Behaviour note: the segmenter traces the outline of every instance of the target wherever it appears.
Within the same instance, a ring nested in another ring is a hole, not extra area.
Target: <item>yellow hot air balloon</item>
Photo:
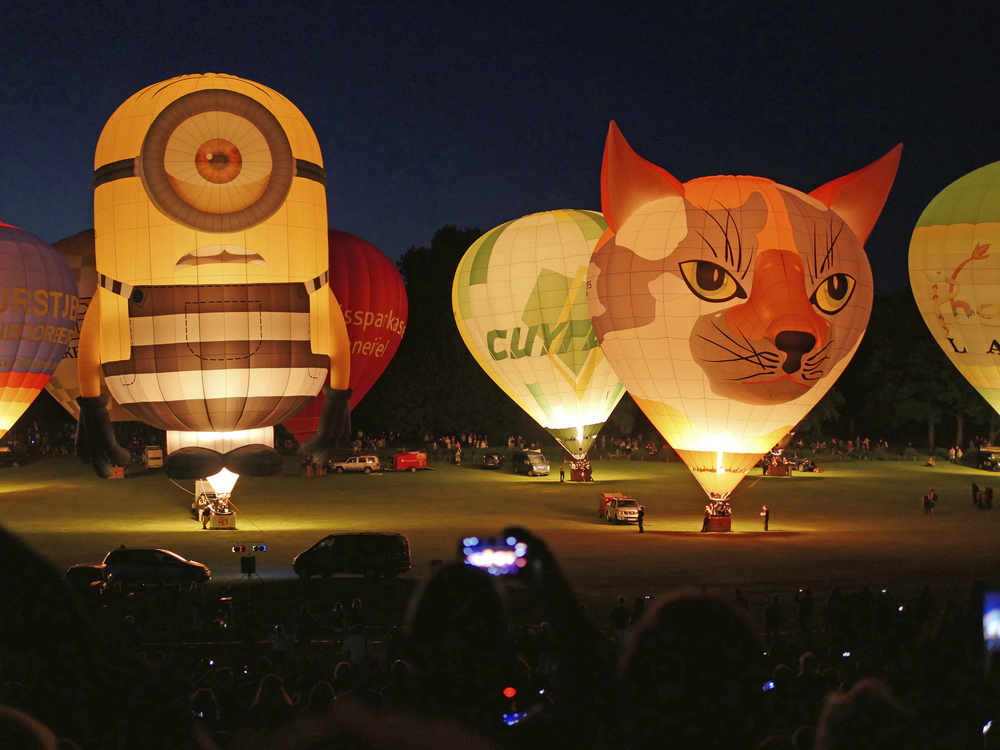
[[[109,431],[100,374],[114,399],[138,419],[167,431],[167,474],[173,478],[209,477],[224,467],[238,474],[267,475],[280,471],[284,463],[273,449],[273,426],[299,411],[323,389],[328,406],[310,451],[322,456],[348,428],[349,341],[343,315],[329,285],[325,173],[318,141],[303,114],[282,94],[255,82],[212,73],[179,77],[147,87],[125,101],[105,125],[95,151],[94,191],[97,287],[81,328],[78,361],[81,390],[77,453],[103,475],[123,456]]]
[[[782,439],[826,393],[856,351],[868,322],[873,296],[871,271],[862,246],[881,210],[896,172],[901,146],[866,168],[822,186],[807,194],[760,177],[728,176],[698,178],[682,184],[670,174],[635,154],[612,122],[602,169],[602,207],[609,226],[591,259],[588,298],[594,326],[603,349],[632,396],[712,498],[726,498],[761,456]]]
[[[932,335],[959,371],[996,410],[1000,413],[1000,161],[983,167],[958,179],[935,197],[920,216],[910,242],[909,263],[911,287],[919,310]]]
[[[473,244],[461,261],[453,285],[453,308],[460,334],[475,358],[502,390],[555,437],[572,456],[580,459],[587,453],[600,429],[625,391],[598,345],[586,304],[586,276],[592,250],[607,225],[599,212],[560,210],[533,214],[497,227]]]

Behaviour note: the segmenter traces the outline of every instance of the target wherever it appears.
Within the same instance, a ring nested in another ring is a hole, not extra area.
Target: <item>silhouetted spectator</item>
[[[399,660],[392,664],[390,670],[390,678],[382,691],[385,708],[390,710],[401,711],[410,710],[413,706],[413,682],[409,666],[403,661]]]
[[[895,750],[914,747],[917,739],[916,723],[911,712],[899,702],[885,683],[871,678],[860,681],[848,694],[833,693],[828,696],[816,727],[815,750],[835,750],[861,748],[868,750]]]
[[[270,636],[270,640],[272,645],[272,661],[276,667],[283,663],[287,657],[291,648],[292,640],[290,636],[284,631],[283,625],[279,624],[274,626],[274,630]]]
[[[486,571],[464,564],[453,564],[444,567],[427,580],[412,601],[408,617],[408,660],[416,670],[418,708],[431,714],[456,718],[488,735],[497,735],[503,727],[502,716],[507,711],[502,693],[513,670],[513,656],[508,637],[505,611],[493,578]]]
[[[618,698],[630,750],[670,748],[679,750],[712,748],[721,750],[752,747],[764,732],[762,679],[760,665],[761,645],[747,622],[729,606],[716,600],[695,595],[684,595],[663,603],[649,611],[630,638],[620,661]]]
[[[341,657],[350,663],[353,671],[359,677],[363,677],[366,671],[368,656],[368,640],[362,626],[355,626],[350,629],[350,635],[345,639],[341,649]]]
[[[304,711],[315,712],[324,712],[332,706],[334,698],[334,690],[332,686],[329,682],[321,680],[317,682],[310,691]]]
[[[347,621],[349,626],[362,626],[366,624],[366,613],[360,598],[354,598],[347,615]]]
[[[18,709],[0,705],[0,746],[6,750],[58,750],[58,740],[55,734],[46,726],[30,715]]]
[[[191,697],[189,705],[194,721],[211,734],[217,731],[220,727],[221,713],[217,699],[212,689],[208,688],[199,688]]]

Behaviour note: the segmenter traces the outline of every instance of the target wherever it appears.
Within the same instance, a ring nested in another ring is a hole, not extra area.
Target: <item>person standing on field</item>
[[[641,504],[638,511],[638,521],[639,533],[644,533],[644,524],[645,506]]]

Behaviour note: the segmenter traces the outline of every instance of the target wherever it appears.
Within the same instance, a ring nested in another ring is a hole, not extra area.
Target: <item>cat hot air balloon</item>
[[[608,133],[601,179],[602,209],[609,224],[590,263],[588,301],[598,341],[631,395],[712,498],[726,498],[764,453],[780,441],[828,391],[857,349],[868,322],[873,296],[871,271],[863,246],[881,211],[896,173],[901,145],[868,167],[805,193],[764,178],[740,176],[701,177],[685,183],[636,155],[613,122]]]
[[[559,210],[530,215],[495,228],[474,243],[461,260],[453,285],[453,308],[460,334],[475,358],[502,390],[556,438],[575,459],[586,455],[600,429],[625,391],[597,342],[586,305],[587,270],[593,248],[607,226],[601,214],[593,211]]]
[[[920,216],[910,242],[909,263],[911,287],[919,310],[932,335],[955,366],[991,405],[1000,413],[1000,161],[983,167],[960,178],[935,197]]]
[[[408,315],[408,303],[403,279],[392,260],[370,243],[349,233],[331,229],[329,235],[330,286],[342,307],[351,345],[350,406],[352,410],[367,393],[383,372],[397,350],[404,334]],[[298,414],[284,422],[283,426],[301,442],[316,433],[325,399],[318,397]]]
[[[3,270],[0,286],[0,437],[4,436],[42,390],[62,359],[76,328],[78,301],[76,283],[68,266],[55,250],[35,236],[18,228],[0,222],[0,266]]]
[[[319,145],[307,120],[288,99],[268,87],[225,74],[181,76],[143,89],[120,106],[105,126],[96,148],[94,181],[97,288],[81,328],[78,360],[81,390],[77,453],[103,476],[127,457],[111,434],[99,374],[103,375],[111,396],[138,419],[167,431],[167,475],[173,478],[211,477],[225,468],[235,474],[268,475],[280,471],[283,463],[273,448],[273,426],[299,411],[322,390],[326,398],[323,424],[308,449],[322,459],[349,428],[349,343],[342,313],[328,283],[326,181]]]

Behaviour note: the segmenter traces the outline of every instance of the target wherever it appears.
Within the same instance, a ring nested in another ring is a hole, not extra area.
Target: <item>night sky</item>
[[[684,181],[711,174],[754,174],[807,191],[866,165],[903,141],[904,151],[896,184],[867,246],[881,294],[905,284],[908,238],[923,208],[947,184],[974,169],[1000,159],[1000,26],[995,3],[825,3],[706,2],[608,3],[399,3],[361,2],[261,4],[246,2],[95,2],[58,4],[7,0],[4,4],[0,67],[0,220],[23,227],[51,242],[92,226],[92,156],[101,128],[119,104],[146,85],[187,73],[226,72],[266,84],[290,98],[312,123],[324,152],[331,226],[362,236],[396,259],[409,247],[428,244],[435,230],[446,224],[489,228],[529,213],[559,208],[600,209],[599,183],[603,141],[613,118],[636,151]]]

